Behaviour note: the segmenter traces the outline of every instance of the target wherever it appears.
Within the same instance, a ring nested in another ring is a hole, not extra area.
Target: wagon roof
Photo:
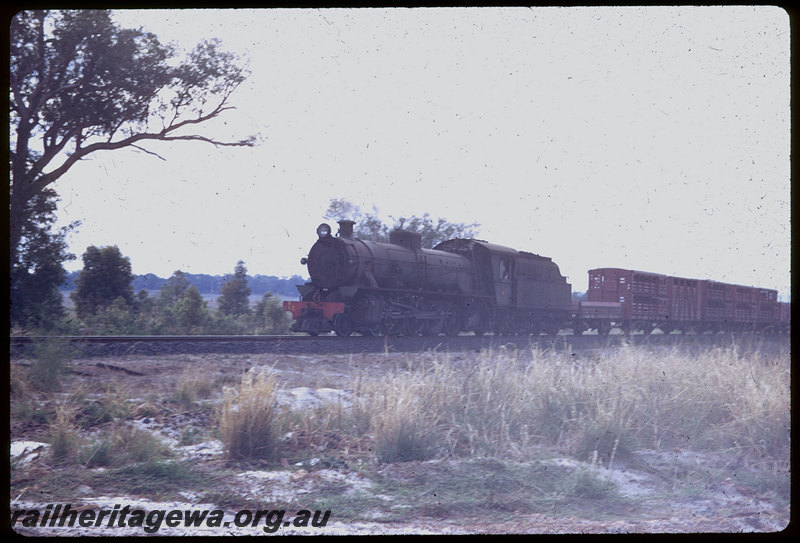
[[[596,272],[600,272],[610,270],[622,272],[656,276],[667,278],[680,279],[705,282],[741,288],[753,289],[763,291],[772,291],[777,292],[776,290],[766,288],[732,283],[728,283],[710,279],[700,279],[675,276],[671,276],[663,274],[645,271],[622,268],[610,267],[603,267],[588,270],[589,273]]]

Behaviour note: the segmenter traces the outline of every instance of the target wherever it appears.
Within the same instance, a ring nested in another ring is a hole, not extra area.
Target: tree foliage
[[[76,257],[67,252],[66,235],[76,224],[53,231],[55,221],[56,193],[46,189],[27,202],[26,220],[21,225],[21,238],[19,246],[18,259],[10,264],[10,326],[19,326],[25,329],[36,328],[49,329],[65,315],[61,295],[58,289],[59,285],[63,283],[66,276],[62,263]]]
[[[79,161],[98,151],[132,148],[155,154],[144,145],[156,141],[200,141],[219,146],[247,146],[255,144],[253,138],[231,141],[221,141],[198,132],[200,125],[218,117],[231,107],[229,97],[247,76],[246,70],[234,55],[221,51],[216,40],[202,42],[182,61],[176,61],[173,48],[160,43],[155,35],[141,30],[119,28],[113,21],[110,11],[91,10],[41,11],[20,11],[11,19],[9,76],[10,166],[9,230],[12,291],[21,292],[29,287],[15,283],[25,279],[25,250],[44,251],[47,244],[58,246],[64,239],[57,234],[49,242],[40,236],[31,236],[31,225],[41,218],[38,210],[55,196],[49,187]],[[62,249],[53,253],[55,258],[66,258]],[[37,241],[41,245],[31,250],[31,244]]]
[[[256,333],[261,334],[285,334],[289,332],[292,321],[288,313],[283,310],[281,301],[270,293],[265,293],[260,301],[256,303],[253,312],[253,317]]]
[[[252,290],[248,287],[247,270],[243,261],[239,260],[235,268],[234,275],[228,279],[223,283],[217,303],[219,312],[224,315],[232,315],[236,316],[250,313],[249,304],[249,297]]]
[[[397,218],[391,217],[392,224],[385,223],[378,217],[377,209],[373,208],[372,213],[362,211],[360,207],[344,199],[332,199],[324,217],[333,220],[349,219],[355,221],[354,235],[361,239],[382,242],[388,242],[390,231],[400,228],[420,233],[422,237],[422,247],[431,248],[443,241],[455,238],[475,238],[478,234],[479,223],[466,224],[450,222],[443,218],[434,219],[426,212],[420,217],[413,215],[409,218],[403,217]]]
[[[190,287],[191,286],[184,273],[180,270],[176,270],[173,274],[162,287],[160,290],[159,302],[162,307],[172,305],[178,302]]]
[[[111,246],[100,248],[89,246],[83,256],[84,266],[78,277],[77,289],[70,295],[75,304],[76,312],[79,317],[83,317],[96,314],[98,310],[108,307],[120,297],[127,304],[133,303],[133,288],[131,283],[133,279],[130,260],[122,255],[117,246]]]
[[[183,295],[174,307],[174,312],[175,320],[178,326],[178,331],[185,334],[194,333],[202,333],[203,327],[209,316],[207,305],[196,287],[190,286]]]

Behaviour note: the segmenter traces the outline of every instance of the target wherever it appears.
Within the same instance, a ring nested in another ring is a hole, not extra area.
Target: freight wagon
[[[788,327],[788,314],[785,324],[781,324],[782,311],[787,312],[777,301],[777,291],[768,289],[723,283],[709,280],[697,280],[618,268],[597,268],[589,271],[589,289],[587,295],[588,302],[619,304],[617,312],[605,326],[618,327],[624,331],[642,331],[650,334],[656,327],[666,333],[678,330],[685,332],[752,331],[779,332]]]

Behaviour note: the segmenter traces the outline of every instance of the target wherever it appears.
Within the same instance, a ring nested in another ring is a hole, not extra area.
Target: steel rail
[[[138,342],[159,343],[182,342],[221,342],[272,341],[280,340],[287,341],[310,339],[306,336],[292,335],[280,335],[276,336],[262,335],[145,335],[131,336],[10,336],[11,345],[28,345],[38,341],[57,340],[81,343],[134,343]]]
[[[36,345],[51,340],[67,342],[74,352],[82,356],[155,355],[218,353],[236,354],[257,353],[302,354],[369,353],[393,353],[435,351],[479,351],[485,349],[527,349],[534,348],[558,351],[616,348],[624,344],[692,348],[714,346],[729,346],[734,342],[749,349],[765,343],[788,343],[788,336],[767,337],[757,334],[683,335],[632,335],[612,334],[607,336],[590,335],[522,336],[486,335],[482,336],[462,335],[454,337],[438,336],[393,337],[389,336],[372,337],[364,336],[338,337],[333,335],[315,337],[296,335],[266,336],[225,335],[197,336],[10,336],[11,356],[24,356],[35,354]]]

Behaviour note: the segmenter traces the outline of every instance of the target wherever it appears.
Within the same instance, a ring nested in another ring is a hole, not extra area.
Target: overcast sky
[[[165,159],[132,150],[105,152],[85,161],[56,183],[62,221],[82,220],[82,227],[70,237],[71,250],[80,257],[88,245],[116,245],[130,259],[135,273],[231,273],[238,259],[244,260],[250,274],[307,275],[299,261],[308,251],[331,198],[344,198],[385,218],[427,214],[457,222],[479,222],[481,239],[552,257],[577,291],[586,291],[588,268],[619,267],[778,289],[788,300],[790,281],[790,31],[788,14],[775,6],[739,7],[350,9],[298,10],[131,11],[118,13],[121,26],[144,28],[188,50],[203,38],[220,38],[223,48],[247,57],[252,74],[232,98],[233,110],[211,129],[216,137],[262,136],[255,148],[216,148],[198,143],[148,145]],[[67,269],[81,269],[80,258]]]

